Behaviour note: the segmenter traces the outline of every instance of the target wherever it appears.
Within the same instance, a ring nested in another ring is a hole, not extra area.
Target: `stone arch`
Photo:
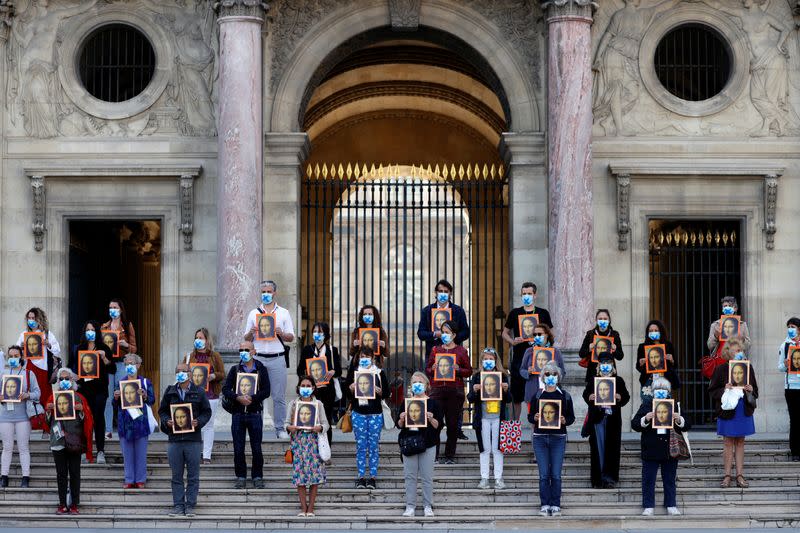
[[[536,73],[526,66],[502,31],[489,20],[469,8],[447,0],[429,0],[422,3],[419,25],[456,36],[476,51],[493,69],[502,87],[507,106],[509,130],[519,132],[542,132],[542,123],[534,80]],[[272,93],[273,99],[266,111],[266,123],[270,132],[289,132],[301,130],[300,123],[305,97],[323,58],[327,58],[339,46],[360,34],[379,28],[387,28],[387,7],[385,3],[362,6],[349,5],[333,11],[309,29],[301,42],[296,45]]]

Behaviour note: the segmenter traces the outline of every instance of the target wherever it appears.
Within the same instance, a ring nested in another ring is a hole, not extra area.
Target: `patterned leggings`
[[[370,477],[373,478],[377,477],[379,462],[379,443],[381,432],[383,428],[383,414],[362,415],[352,411],[351,418],[356,444],[356,461],[359,478],[364,478],[367,466],[367,453],[369,453],[369,463]]]

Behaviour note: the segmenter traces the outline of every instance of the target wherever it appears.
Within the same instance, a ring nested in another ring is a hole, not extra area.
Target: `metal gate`
[[[746,318],[746,312],[741,301],[741,276],[740,221],[651,220],[649,243],[650,273],[650,316],[664,322],[674,346],[678,373],[682,383],[679,399],[695,426],[713,426],[713,411],[707,390],[708,382],[701,374],[699,360],[708,353],[706,342],[710,324],[720,316],[720,299],[728,294],[736,297],[740,304],[740,311]]]
[[[453,301],[465,308],[471,328],[471,337],[466,347],[499,346],[495,315],[503,316],[502,304],[508,300],[507,275],[508,227],[507,179],[501,166],[485,164],[455,164],[440,166],[365,165],[343,163],[309,165],[302,180],[301,277],[302,333],[308,343],[314,321],[324,321],[330,323],[333,344],[338,347],[346,365],[351,333],[356,324],[358,311],[365,303],[379,307],[392,354],[386,363],[388,379],[406,382],[411,373],[423,366],[424,346],[416,334],[421,308],[433,301],[434,284],[442,277],[454,284]]]

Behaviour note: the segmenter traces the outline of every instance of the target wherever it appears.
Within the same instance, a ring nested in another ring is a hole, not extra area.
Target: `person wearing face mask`
[[[525,382],[525,393],[522,399],[529,404],[543,386],[543,372],[536,374],[532,373],[534,347],[554,347],[554,360],[561,372],[562,380],[567,374],[562,355],[559,348],[554,346],[554,336],[551,329],[547,325],[540,323],[534,328],[534,337],[533,346],[528,347],[526,350],[518,370],[519,375]]]
[[[639,373],[639,380],[642,387],[643,394],[648,393],[651,389],[651,383],[654,376],[660,375],[664,377],[671,383],[675,390],[680,389],[681,383],[677,371],[677,367],[674,354],[675,354],[673,345],[667,337],[666,329],[663,323],[658,320],[650,320],[646,326],[644,341],[638,345],[636,363],[636,369]],[[661,344],[665,345],[666,351],[666,371],[659,374],[648,374],[645,358],[647,348],[656,344]]]
[[[457,345],[456,340],[458,333],[458,324],[455,320],[445,321],[441,331],[441,344],[434,347],[429,353],[426,363],[426,373],[432,380],[432,388],[431,397],[437,400],[442,409],[447,427],[447,437],[444,456],[444,464],[454,464],[459,430],[459,421],[463,415],[463,407],[465,399],[464,388],[464,381],[472,376],[471,362],[467,351],[463,346]],[[454,370],[456,379],[450,381],[441,381],[434,379],[434,366],[436,362],[436,356],[440,353],[447,353],[456,355]],[[437,444],[437,459],[439,456],[439,448]]]
[[[589,407],[586,423],[589,435],[591,464],[591,481],[593,488],[614,489],[619,481],[621,438],[622,423],[621,410],[630,400],[630,396],[623,378],[617,374],[613,357],[607,353],[601,355],[597,367],[597,377],[613,377],[615,381],[615,388],[616,404],[612,406],[595,406],[595,400],[594,381],[587,384],[582,396]]]
[[[114,330],[118,335],[118,354],[112,354],[112,361],[117,364],[115,373],[108,378],[108,390],[107,397],[112,399],[114,393],[119,387],[119,381],[126,379],[125,370],[122,362],[125,355],[129,353],[137,353],[137,345],[136,332],[133,324],[128,318],[125,307],[121,299],[112,299],[109,303],[108,311],[110,319],[100,326],[99,330]],[[113,419],[114,411],[113,404],[110,399],[106,403],[104,418],[107,439],[112,437]],[[97,335],[101,335],[98,330]]]
[[[502,366],[502,361],[494,348],[488,347],[481,352],[480,367],[483,371],[492,372],[502,372],[502,401],[481,401],[481,372],[476,372],[469,381],[467,399],[473,406],[473,425],[475,429],[479,450],[481,480],[478,485],[478,489],[489,489],[490,463],[490,454],[493,462],[495,489],[502,490],[506,486],[503,480],[503,455],[499,449],[500,422],[507,419],[507,405],[513,400],[509,391],[509,380]]]
[[[255,359],[262,363],[268,371],[272,401],[274,423],[277,439],[288,440],[289,436],[285,429],[286,402],[285,396],[289,365],[288,350],[285,344],[293,342],[295,338],[292,319],[288,310],[278,305],[276,299],[278,288],[277,283],[271,280],[261,281],[261,305],[250,311],[247,319],[244,340],[248,342],[252,342],[256,351]],[[258,314],[275,313],[275,340],[260,340],[254,338],[257,328],[256,318]]]
[[[306,361],[310,359],[324,357],[327,361],[328,372],[324,380],[329,383],[316,385],[315,398],[322,402],[326,419],[328,423],[327,433],[328,441],[332,444],[332,434],[333,415],[338,399],[336,389],[333,380],[339,380],[342,375],[341,361],[338,349],[331,345],[330,326],[325,322],[316,322],[312,328],[312,343],[303,347],[298,361],[296,370],[298,378],[306,374]]]
[[[49,321],[44,310],[36,306],[27,311],[25,316],[26,328],[20,333],[16,345],[23,346],[25,340],[24,333],[37,331],[44,333],[45,339],[46,357],[38,359],[26,359],[26,368],[34,373],[40,388],[41,396],[46,399],[52,392],[51,384],[55,379],[55,371],[62,366],[61,361],[61,347],[56,337],[49,328]]]
[[[31,458],[29,445],[31,430],[31,425],[28,414],[27,400],[38,402],[41,394],[35,375],[32,371],[25,369],[25,364],[22,347],[18,346],[10,346],[7,351],[5,365],[0,370],[0,380],[6,375],[22,376],[20,402],[0,403],[0,436],[2,440],[2,469],[0,473],[0,488],[7,488],[9,484],[9,474],[15,440],[18,449],[22,473],[21,488],[29,487]]]
[[[385,359],[389,357],[390,353],[390,349],[388,341],[388,335],[383,326],[380,312],[377,307],[370,305],[365,305],[358,311],[357,324],[351,334],[351,345],[349,351],[349,367],[353,367],[358,365],[358,357],[361,347],[359,328],[377,328],[380,332],[380,338],[378,342],[380,349],[381,356]]]
[[[789,437],[790,457],[793,462],[800,462],[800,374],[792,374],[787,371],[792,366],[789,357],[789,349],[800,345],[800,318],[792,317],[786,322],[787,332],[787,337],[781,344],[778,351],[778,371],[785,373],[784,385],[785,391],[784,393],[789,417]]]
[[[315,517],[314,508],[319,486],[326,483],[327,475],[326,466],[320,455],[319,446],[319,435],[329,430],[328,420],[321,416],[323,405],[316,397],[316,386],[313,378],[304,374],[299,379],[296,391],[299,397],[290,403],[288,411],[288,421],[287,430],[290,434],[293,468],[292,481],[297,490],[300,501],[300,510],[299,517]],[[313,402],[318,423],[314,425],[312,430],[300,429],[293,424],[296,409]]]
[[[611,325],[610,313],[608,309],[598,309],[596,313],[596,324],[594,328],[586,332],[582,345],[579,351],[579,355],[581,359],[580,365],[587,368],[585,381],[588,383],[592,381],[597,371],[596,369],[597,363],[592,362],[592,352],[595,348],[595,344],[594,340],[595,336],[612,337],[613,340],[610,351],[615,360],[619,361],[624,358],[624,353],[621,339],[619,334]]]
[[[74,391],[75,401],[74,405],[75,419],[56,421],[54,395],[50,395],[44,404],[48,425],[50,429],[50,447],[56,468],[59,502],[56,513],[60,515],[68,513],[75,515],[79,514],[78,508],[80,501],[81,454],[85,454],[89,461],[93,460],[92,438],[93,426],[93,418],[86,399],[76,390],[75,375],[69,368],[60,368],[56,374],[56,390],[65,391],[70,390]],[[72,505],[67,509],[67,489],[68,485]]]
[[[269,371],[263,363],[255,358],[255,348],[253,343],[245,341],[239,344],[239,364],[230,368],[221,392],[232,404],[232,413],[231,432],[233,441],[234,453],[235,489],[245,489],[247,472],[245,452],[245,438],[249,434],[252,458],[251,478],[255,489],[264,489],[262,444],[263,430],[263,403],[271,395],[271,383],[269,379]],[[259,375],[255,395],[236,395],[237,376],[240,372]]]
[[[358,366],[349,368],[345,384],[352,410],[351,417],[356,445],[356,463],[358,471],[358,477],[356,481],[356,488],[375,489],[379,462],[379,441],[384,425],[381,401],[385,395],[389,395],[388,379],[383,368],[383,358],[366,347],[361,347],[358,359]],[[355,398],[355,381],[356,371],[363,372],[369,372],[378,376],[375,388],[375,398],[370,400]],[[369,466],[369,478],[365,477]]]
[[[195,333],[193,344],[193,350],[188,356],[188,361],[190,365],[198,363],[211,364],[208,379],[208,388],[206,392],[212,411],[210,422],[204,426],[201,432],[203,439],[203,464],[210,464],[215,436],[214,420],[220,401],[222,383],[225,378],[224,364],[219,353],[214,350],[213,338],[207,328],[201,327]]]
[[[424,415],[427,419],[427,427],[423,429],[415,428],[410,429],[405,427],[406,415],[404,406],[398,418],[397,424],[400,429],[398,437],[398,442],[422,431],[425,437],[425,451],[409,456],[403,456],[405,499],[406,507],[402,517],[415,517],[417,494],[417,485],[421,482],[424,511],[425,517],[433,517],[433,475],[435,463],[435,450],[439,435],[438,429],[443,422],[443,415],[438,402],[434,399],[428,397],[430,390],[430,382],[427,376],[422,372],[417,371],[411,377],[408,397],[415,399],[427,399],[426,410]]]
[[[118,365],[114,362],[111,351],[105,344],[99,341],[99,324],[94,321],[88,321],[84,324],[81,342],[73,347],[69,365],[71,370],[77,374],[79,361],[78,354],[83,351],[95,351],[101,354],[99,358],[100,370],[98,379],[77,379],[78,390],[86,399],[93,416],[96,457],[97,464],[106,464],[105,452],[106,428],[111,429],[111,425],[106,425],[105,414],[109,391],[108,384],[115,376]],[[88,462],[87,458],[83,457],[82,462]]]
[[[655,488],[658,471],[661,470],[664,494],[664,505],[669,516],[678,516],[682,513],[677,509],[676,479],[678,460],[670,456],[670,433],[668,429],[656,429],[652,428],[653,412],[653,400],[670,398],[671,385],[668,380],[660,376],[655,376],[652,383],[653,397],[644,398],[641,405],[631,421],[631,426],[634,431],[641,433],[642,487],[642,516],[653,516],[655,505]],[[678,412],[678,406],[676,403],[673,424],[674,431],[682,433],[690,429],[690,423],[687,418]]]
[[[513,401],[513,419],[518,421],[521,415],[522,402],[526,401],[526,380],[520,374],[521,363],[527,351],[531,347],[529,341],[525,341],[520,335],[518,319],[520,315],[537,314],[539,319],[539,323],[546,325],[551,331],[553,327],[551,316],[548,310],[535,305],[537,286],[531,282],[523,282],[520,294],[522,306],[512,309],[508,315],[502,333],[502,339],[512,347],[511,357],[509,365],[510,375],[510,390]]]
[[[718,319],[711,323],[707,340],[707,346],[712,357],[720,358],[725,343],[725,339],[720,339],[721,331],[721,319]],[[732,296],[724,296],[721,301],[721,313],[726,316],[738,314],[738,306],[736,298]],[[738,335],[744,340],[745,352],[749,351],[751,343],[747,324],[744,320],[740,320],[739,325],[740,327]],[[716,366],[723,363],[720,360]]]
[[[724,473],[720,486],[724,488],[730,487],[732,467],[735,458],[737,474],[735,480],[738,488],[749,488],[749,483],[744,477],[744,452],[745,438],[755,433],[753,416],[759,392],[754,369],[751,361],[749,383],[742,388],[735,388],[728,380],[728,360],[746,360],[745,340],[740,337],[734,337],[726,342],[721,355],[726,362],[715,369],[709,385],[709,392],[717,417],[717,434],[723,437],[724,449],[723,453]]]
[[[155,401],[155,397],[152,382],[139,374],[142,362],[141,358],[138,354],[128,353],[121,363],[124,367],[126,380],[139,380],[138,394],[142,397],[146,409],[122,409],[120,403],[121,393],[119,389],[115,391],[113,400],[118,411],[117,425],[124,465],[124,489],[145,488],[147,473],[147,453],[150,431],[149,417],[146,411],[151,409]]]
[[[533,442],[539,473],[539,488],[541,504],[539,516],[561,516],[562,469],[567,439],[567,426],[572,425],[575,420],[574,408],[570,394],[559,386],[563,378],[560,367],[553,361],[549,361],[542,371],[543,388],[538,390],[531,402],[528,417],[529,422],[533,425]],[[539,426],[539,404],[549,400],[559,400],[561,404],[561,421],[560,428],[556,429],[543,428]]]
[[[452,301],[453,287],[449,281],[442,279],[437,282],[434,289],[435,295],[435,301],[422,309],[417,332],[418,338],[425,343],[426,357],[429,356],[434,347],[444,344],[442,339],[443,331],[433,331],[431,318],[435,309],[451,309],[451,321],[456,323],[458,332],[452,340],[455,344],[460,346],[463,342],[469,339],[470,333],[470,327],[464,309]]]
[[[168,436],[167,456],[171,471],[171,483],[173,507],[168,516],[177,517],[193,517],[200,485],[200,466],[202,451],[202,440],[201,429],[211,418],[211,408],[204,390],[194,385],[189,378],[189,365],[182,361],[175,368],[175,383],[167,387],[161,399],[158,412],[161,430]],[[173,433],[171,405],[191,403],[193,420],[190,422],[195,431],[189,432]],[[187,481],[184,485],[184,471],[186,472]]]

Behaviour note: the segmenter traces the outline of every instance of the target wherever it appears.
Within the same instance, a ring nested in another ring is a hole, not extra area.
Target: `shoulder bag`
[[[328,440],[326,432],[323,431],[317,434],[318,444],[318,449],[320,457],[322,461],[326,462],[330,460],[332,454],[330,444]]]
[[[400,434],[398,438],[398,442],[401,454],[407,457],[417,455],[423,453],[427,450],[426,433],[425,431],[407,431]]]

